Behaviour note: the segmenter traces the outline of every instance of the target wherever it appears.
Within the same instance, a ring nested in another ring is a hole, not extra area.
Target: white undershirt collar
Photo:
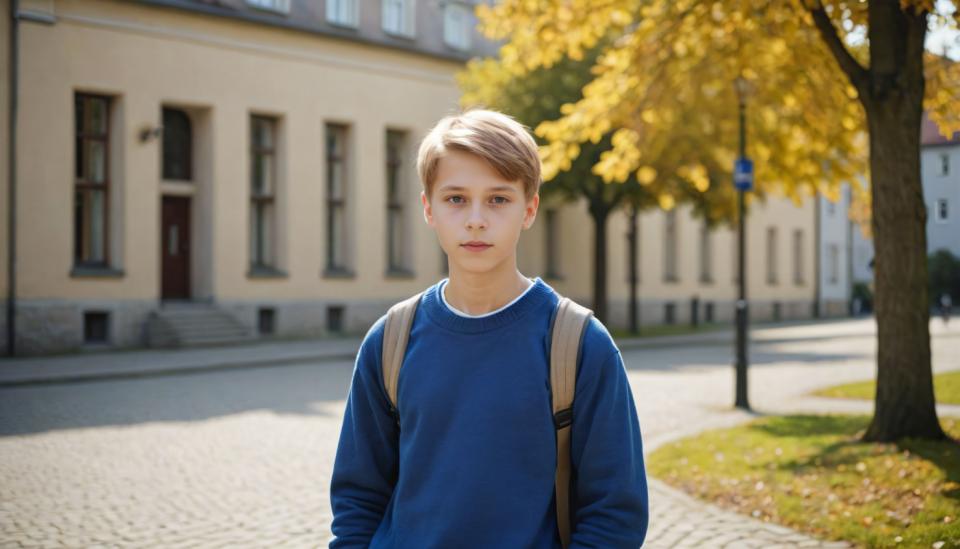
[[[471,315],[458,310],[450,305],[445,298],[445,286],[449,279],[448,277],[439,282],[439,294],[444,305],[452,312],[462,317],[471,318],[482,318],[494,315],[506,309],[518,301],[534,287],[535,283],[531,279],[531,284],[519,295],[510,302],[494,311],[478,315]]]

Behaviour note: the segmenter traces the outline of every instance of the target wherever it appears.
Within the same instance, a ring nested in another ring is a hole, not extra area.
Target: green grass
[[[866,399],[873,400],[876,389],[875,380],[854,383],[831,387],[817,391],[813,394],[820,396],[836,398]],[[934,376],[934,387],[936,402],[944,404],[960,404],[960,371],[939,374]]]
[[[650,455],[647,464],[650,474],[694,496],[716,503],[720,506],[765,521],[781,524],[821,538],[847,541],[866,547],[932,547],[935,542],[943,542],[942,547],[960,547],[960,445],[955,441],[932,442],[906,439],[897,444],[860,443],[859,438],[871,419],[866,416],[799,416],[766,417],[739,427],[714,431],[661,447]],[[960,438],[960,419],[942,419],[943,428],[954,438]]]
[[[681,335],[712,332],[731,327],[727,324],[715,323],[701,323],[698,327],[694,327],[688,324],[660,325],[643,326],[639,336],[630,332],[628,329],[611,329],[610,332],[615,339],[624,339],[640,337],[653,337],[675,335]]]

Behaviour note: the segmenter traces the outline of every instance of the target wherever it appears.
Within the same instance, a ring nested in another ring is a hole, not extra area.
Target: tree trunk
[[[877,339],[877,385],[875,415],[864,436],[866,441],[894,441],[906,436],[934,439],[945,438],[936,414],[931,368],[926,242],[926,214],[920,176],[920,137],[922,83],[905,95],[897,94],[873,105],[868,114],[870,133],[870,160],[872,179],[872,224],[875,246],[875,267]]]
[[[607,224],[609,209],[599,205],[590,207],[590,214],[594,221],[594,263],[593,274],[593,311],[596,318],[605,324],[607,323]]]
[[[813,19],[825,43],[855,88],[866,113],[869,130],[872,209],[872,225],[875,249],[875,310],[877,326],[877,387],[874,416],[863,437],[865,441],[892,442],[904,437],[935,439],[945,438],[936,413],[932,383],[926,247],[926,215],[920,173],[920,131],[924,90],[923,55],[928,13],[903,7],[900,0],[870,0],[868,7],[869,67],[862,66],[848,51],[822,5],[811,8]]]
[[[872,228],[874,233],[877,337],[877,387],[874,417],[864,435],[864,440],[890,442],[906,437],[933,439],[945,438],[936,413],[932,380],[929,323],[926,226],[927,217],[920,173],[920,134],[925,83],[923,71],[923,44],[927,16],[903,11],[898,0],[873,0],[869,8],[871,65],[861,98],[866,112],[870,136],[870,156],[872,192]]]
[[[638,224],[639,212],[635,203],[630,209],[629,250],[628,256],[629,266],[629,289],[630,293],[629,312],[629,328],[631,333],[635,335],[640,335],[640,330],[638,285],[639,281],[639,255],[637,247],[639,242],[639,222]]]

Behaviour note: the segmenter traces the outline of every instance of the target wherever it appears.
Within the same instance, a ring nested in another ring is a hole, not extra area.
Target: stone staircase
[[[152,312],[147,321],[146,332],[147,346],[163,348],[212,346],[251,341],[257,339],[255,335],[235,318],[215,305],[208,303],[186,302],[164,302],[160,308]]]

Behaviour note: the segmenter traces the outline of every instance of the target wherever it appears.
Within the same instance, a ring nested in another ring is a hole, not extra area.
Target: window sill
[[[415,274],[412,270],[404,268],[389,268],[385,273],[385,278],[396,279],[410,279],[415,278]]]
[[[326,267],[322,273],[322,278],[339,279],[351,279],[356,277],[355,273],[349,269],[341,267]]]
[[[104,266],[87,266],[77,265],[72,267],[69,275],[74,278],[122,278],[126,275],[123,270]]]
[[[383,29],[384,34],[392,38],[407,41],[415,41],[416,37],[415,33],[408,34],[391,30]]]
[[[664,277],[663,282],[666,284],[678,284],[680,281],[679,277],[673,276],[667,276],[669,277]]]
[[[704,277],[700,278],[699,282],[704,285],[714,285],[715,282],[713,278],[707,277]]]
[[[288,275],[286,272],[276,268],[268,266],[251,266],[247,273],[247,278],[266,279],[288,278]]]
[[[552,273],[548,272],[543,275],[543,279],[546,280],[557,281],[561,282],[565,280],[565,276],[561,274],[557,273]]]

